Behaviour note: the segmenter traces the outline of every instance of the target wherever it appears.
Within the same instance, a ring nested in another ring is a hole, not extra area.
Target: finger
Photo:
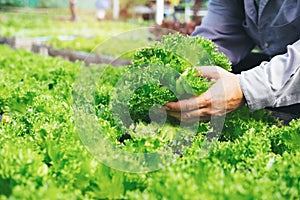
[[[206,120],[206,118],[211,116],[211,110],[206,108],[202,109],[198,109],[191,111],[182,113],[182,120],[185,121],[192,119],[197,119],[197,121],[201,121],[202,117],[203,119],[205,118]]]
[[[217,73],[217,70],[215,66],[201,66],[196,68],[198,69],[198,70],[201,75],[207,78],[212,79],[218,79],[219,77],[219,73]]]
[[[168,111],[184,112],[189,111],[195,110],[201,108],[211,107],[212,101],[211,93],[208,91],[199,96],[190,98],[190,99],[178,101],[176,102],[170,102],[164,105],[163,108]]]
[[[198,108],[210,108],[212,105],[212,96],[211,89],[209,89],[209,90],[203,93],[199,96],[195,97],[197,98],[198,105]]]
[[[168,115],[175,118],[179,120],[181,120],[181,112],[179,112],[167,111],[167,115]]]
[[[210,115],[199,116],[197,115],[203,111],[195,110],[197,111],[194,111],[188,115],[185,114],[187,113],[181,112],[176,112],[168,111],[167,114],[172,117],[176,118],[178,120],[190,124],[188,123],[193,123],[201,121],[208,121],[212,118],[211,117]]]
[[[182,120],[184,123],[189,124],[195,123],[198,122],[204,122],[212,120],[211,119],[211,117],[209,116],[204,116],[206,117],[201,117],[200,120],[197,116],[197,118],[191,118],[187,120]]]
[[[167,103],[167,104],[163,106],[167,111],[176,111],[178,112],[183,111],[187,111],[194,110],[199,108],[198,99],[198,97],[193,97],[191,98],[186,100],[182,100],[180,101]]]
[[[221,78],[222,75],[227,72],[227,71],[222,68],[215,66],[201,66],[196,68],[198,69],[198,70],[201,75],[212,80],[216,80],[215,81]]]

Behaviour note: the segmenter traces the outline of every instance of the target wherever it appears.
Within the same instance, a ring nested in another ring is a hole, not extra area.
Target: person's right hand
[[[238,76],[223,69],[219,67],[215,66],[204,66],[202,67],[198,67],[199,73],[210,80],[215,82],[211,88],[207,91],[199,96],[195,97],[189,99],[176,102],[170,102],[163,106],[169,115],[174,117],[182,121],[189,122],[204,121],[209,120],[213,117],[218,117],[230,112],[234,110],[243,105],[245,101],[244,97],[239,81]]]

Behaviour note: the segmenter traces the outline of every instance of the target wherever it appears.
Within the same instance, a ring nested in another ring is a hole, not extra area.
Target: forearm
[[[280,107],[300,103],[300,41],[298,41],[292,45],[288,46],[286,54],[282,55],[276,56],[269,62],[264,62],[259,66],[251,70],[242,73],[239,77],[241,87],[248,105],[250,109],[255,110],[267,107]]]

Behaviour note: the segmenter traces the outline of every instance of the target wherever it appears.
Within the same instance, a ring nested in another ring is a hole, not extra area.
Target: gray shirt
[[[239,76],[242,89],[248,105],[251,109],[255,110],[267,107],[278,107],[300,103],[300,4],[300,0],[260,0],[259,5],[259,9],[257,9],[253,0],[211,0],[210,2],[207,16],[203,20],[201,26],[197,27],[192,36],[199,35],[209,38],[216,43],[220,51],[225,53],[234,65],[247,56],[255,46],[259,47],[264,53],[273,57],[270,62],[265,62],[251,70],[243,72]]]

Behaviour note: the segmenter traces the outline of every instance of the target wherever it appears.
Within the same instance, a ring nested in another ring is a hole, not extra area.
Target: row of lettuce
[[[144,26],[143,25],[135,21],[125,22],[127,21],[96,21],[95,17],[89,13],[83,13],[79,21],[73,22],[69,21],[69,10],[55,10],[54,10],[30,12],[25,11],[13,12],[0,12],[0,37],[7,37],[30,38],[34,38],[38,41],[43,42],[57,49],[69,49],[77,51],[93,52],[116,56],[120,55],[119,49],[104,49],[103,52],[97,52],[97,47],[110,38],[125,32],[135,30]],[[134,42],[143,45],[145,42],[144,37],[134,39]],[[126,45],[123,49],[130,48],[130,41],[127,41]]]
[[[80,139],[74,118],[73,102],[74,92],[73,85],[82,69],[99,71],[102,75],[95,93],[95,111],[98,117],[99,125],[111,142],[128,151],[137,152],[150,152],[162,149],[172,152],[174,148],[167,149],[178,132],[178,127],[169,125],[161,126],[160,124],[139,122],[130,130],[147,130],[149,134],[144,136],[123,138],[119,133],[118,125],[111,111],[113,96],[118,80],[129,68],[115,68],[108,66],[98,66],[87,68],[81,63],[73,63],[57,58],[43,57],[20,50],[16,51],[4,46],[0,46],[0,112],[2,120],[0,127],[0,195],[1,199],[110,199],[269,199],[297,199],[300,195],[300,155],[299,144],[300,120],[292,121],[289,126],[282,126],[279,122],[263,111],[251,113],[245,107],[227,116],[223,130],[219,138],[213,141],[211,150],[203,154],[203,144],[209,139],[208,134],[210,130],[207,124],[202,124],[199,133],[194,135],[192,143],[179,153],[173,153],[175,162],[162,165],[160,169],[150,172],[134,173],[118,171],[103,164],[90,153]]]

